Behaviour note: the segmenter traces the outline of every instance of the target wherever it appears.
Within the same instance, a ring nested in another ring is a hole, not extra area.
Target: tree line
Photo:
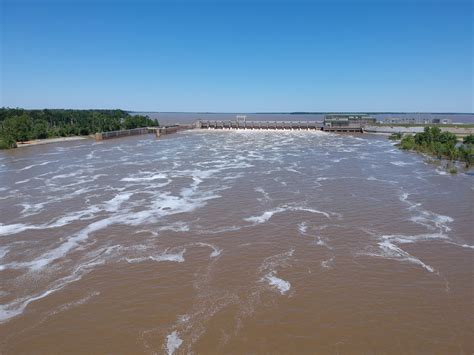
[[[72,110],[54,109],[28,110],[17,108],[0,108],[0,149],[6,149],[16,147],[16,142],[22,142],[34,139],[43,139],[47,138],[86,135],[102,132],[151,126],[158,126],[159,122],[146,116],[136,115],[131,115],[127,112],[122,110]]]
[[[400,148],[406,150],[412,150],[423,153],[429,154],[435,156],[439,159],[446,159],[449,161],[463,161],[467,169],[474,164],[474,135],[469,135],[463,138],[462,143],[458,142],[456,135],[450,132],[442,132],[439,127],[425,127],[424,132],[418,133],[414,135],[409,134],[407,135],[396,134],[391,137],[393,139],[401,138],[399,145]]]

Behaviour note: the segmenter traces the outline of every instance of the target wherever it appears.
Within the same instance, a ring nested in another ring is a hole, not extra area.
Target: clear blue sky
[[[227,112],[298,111],[400,111],[473,112],[473,6],[471,1],[446,0],[354,1],[234,1],[207,2],[191,1],[166,2],[162,1],[47,1],[1,0],[2,44],[1,99],[0,106],[35,108],[117,108],[144,111],[204,111]]]

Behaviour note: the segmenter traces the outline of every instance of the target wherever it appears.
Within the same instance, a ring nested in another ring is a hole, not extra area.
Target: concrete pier
[[[95,139],[98,141],[107,139],[118,138],[136,135],[150,134],[154,134],[158,137],[168,134],[175,133],[181,130],[191,129],[195,127],[191,125],[171,125],[173,126],[153,127],[146,127],[126,130],[122,130],[105,132],[100,132],[95,134]]]
[[[183,130],[187,130],[195,128],[195,125],[186,125],[179,124],[175,125],[171,125],[162,127],[157,127],[155,131],[156,137],[160,137],[164,135],[176,133]]]

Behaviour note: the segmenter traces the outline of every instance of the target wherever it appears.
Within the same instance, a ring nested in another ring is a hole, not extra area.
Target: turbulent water
[[[422,156],[397,150],[387,138],[375,136],[344,136],[318,132],[292,131],[190,131],[157,139],[148,135],[95,143],[88,140],[12,150],[0,154],[0,352],[5,353],[329,353],[410,353],[469,354],[473,352],[473,224],[474,178],[468,174],[448,175],[425,162]]]

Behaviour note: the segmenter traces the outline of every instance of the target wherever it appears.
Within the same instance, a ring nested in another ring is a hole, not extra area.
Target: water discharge
[[[85,140],[0,152],[0,334],[0,353],[168,353],[473,353],[472,337],[472,283],[474,179],[470,174],[442,175],[419,155],[398,151],[387,138],[376,136],[344,136],[310,131],[188,131],[158,139],[151,136],[132,137],[95,143]]]

